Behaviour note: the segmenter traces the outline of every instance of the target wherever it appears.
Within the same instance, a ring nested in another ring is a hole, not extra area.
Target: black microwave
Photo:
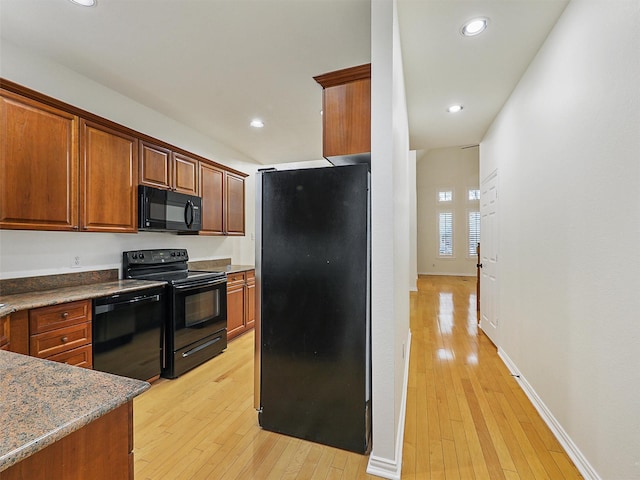
[[[138,207],[139,211],[138,222],[138,230],[174,231],[185,232],[198,232],[201,228],[201,197],[140,185],[138,189],[139,197]]]

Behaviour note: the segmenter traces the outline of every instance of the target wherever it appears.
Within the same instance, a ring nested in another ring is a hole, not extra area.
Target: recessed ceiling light
[[[92,7],[96,5],[97,4],[97,0],[69,0],[73,3],[82,6],[88,7]]]
[[[461,34],[465,36],[474,36],[479,34],[483,32],[487,27],[489,19],[484,17],[478,17],[480,18],[475,18],[468,21],[461,27]]]
[[[251,126],[255,128],[262,128],[264,127],[264,123],[262,120],[258,119],[254,119],[250,122],[250,126]]]
[[[447,112],[451,113],[455,113],[460,112],[463,108],[463,106],[461,105],[450,105],[452,106],[448,107]]]

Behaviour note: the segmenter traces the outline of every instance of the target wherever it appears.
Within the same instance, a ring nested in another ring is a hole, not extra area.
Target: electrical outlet
[[[78,255],[74,255],[71,259],[71,268],[77,268],[81,267],[81,257]]]

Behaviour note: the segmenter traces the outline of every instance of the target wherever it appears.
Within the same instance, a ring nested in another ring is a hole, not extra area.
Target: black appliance
[[[257,304],[255,405],[259,413],[259,423],[265,429],[360,453],[366,453],[370,447],[371,418],[370,347],[370,294],[369,177],[367,164],[284,171],[267,170],[258,172],[257,184],[256,285]]]
[[[165,290],[164,286],[94,299],[93,304],[92,335],[93,369],[146,381],[161,376],[161,353],[162,335],[166,317]]]
[[[198,232],[201,228],[201,197],[140,185],[138,188],[139,230]]]
[[[142,250],[123,252],[123,270],[125,278],[148,280],[161,280],[167,282],[167,316],[163,341],[162,376],[168,378],[175,378],[222,352],[227,347],[227,281],[225,272],[188,271],[188,252],[183,249],[164,249],[162,250]]]

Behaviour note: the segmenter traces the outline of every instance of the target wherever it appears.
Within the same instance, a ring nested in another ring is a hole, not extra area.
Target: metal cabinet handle
[[[68,338],[69,337],[65,336],[61,338],[61,342],[63,343],[67,343],[68,339]]]
[[[69,314],[67,313],[69,312],[65,312],[61,314],[61,317],[65,319],[67,318]]]

